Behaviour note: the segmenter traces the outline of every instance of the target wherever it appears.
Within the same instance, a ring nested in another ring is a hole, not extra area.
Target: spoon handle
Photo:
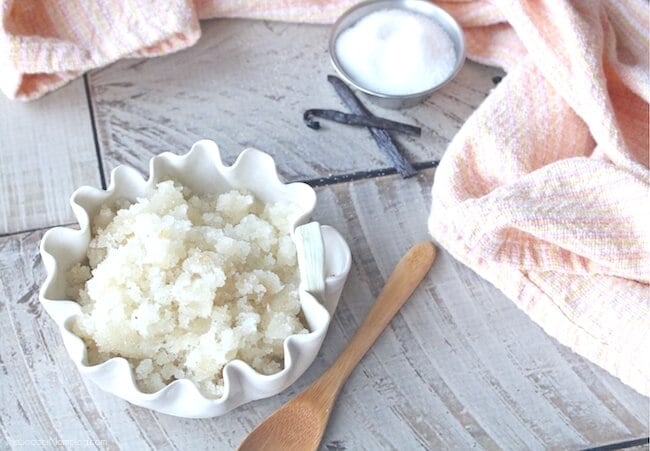
[[[317,381],[320,394],[329,398],[333,401],[352,371],[389,323],[427,274],[435,258],[436,251],[432,243],[428,241],[424,241],[415,245],[404,255],[387,281],[368,314],[344,351],[335,362]]]
[[[306,389],[274,413],[249,434],[239,447],[239,451],[250,450],[316,450],[322,438],[337,395],[353,369],[420,283],[432,265],[436,252],[435,248],[431,242],[427,241],[414,245],[400,261],[386,283],[370,311],[344,351],[330,368]]]

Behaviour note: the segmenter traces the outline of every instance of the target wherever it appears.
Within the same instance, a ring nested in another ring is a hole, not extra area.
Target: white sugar
[[[437,23],[425,16],[396,9],[385,9],[368,15],[340,34],[336,42],[335,51],[344,70],[360,86],[384,94],[399,95],[416,93],[427,90],[445,80],[453,72],[456,62],[456,56],[452,40],[448,35]]]

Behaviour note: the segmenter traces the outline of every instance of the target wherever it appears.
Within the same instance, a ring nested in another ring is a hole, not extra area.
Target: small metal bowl
[[[380,106],[391,109],[408,108],[420,103],[455,77],[461,68],[465,60],[465,43],[463,31],[457,22],[447,12],[426,0],[370,0],[356,5],[345,12],[334,24],[329,38],[329,52],[331,61],[338,74],[350,85],[367,95],[373,102]],[[436,22],[449,36],[453,43],[456,56],[456,64],[452,72],[445,80],[426,90],[410,94],[400,95],[386,94],[369,89],[365,87],[346,72],[336,53],[336,41],[341,33],[356,23],[362,18],[374,12],[387,9],[399,9],[423,15]]]

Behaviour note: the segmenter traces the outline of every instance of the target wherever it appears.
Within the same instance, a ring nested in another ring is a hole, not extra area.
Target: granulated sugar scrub
[[[305,183],[284,183],[270,154],[251,148],[244,149],[230,166],[223,162],[217,143],[201,139],[185,154],[164,152],[149,159],[149,178],[124,164],[113,169],[106,190],[82,185],[69,198],[79,227],[53,227],[42,236],[40,251],[46,276],[39,293],[40,303],[58,327],[66,352],[83,377],[105,391],[135,405],[183,418],[208,418],[220,416],[243,404],[276,395],[291,386],[315,361],[338,304],[351,264],[351,252],[343,236],[330,226],[310,221],[318,202],[315,190]]]
[[[88,363],[93,365],[117,356],[126,358],[134,369],[136,382],[143,392],[156,392],[175,379],[191,379],[205,396],[217,399],[223,392],[222,368],[232,359],[241,359],[261,374],[271,374],[282,370],[284,339],[291,335],[309,333],[302,321],[298,291],[299,275],[295,246],[291,237],[289,220],[296,207],[289,203],[264,204],[248,192],[233,190],[219,194],[197,195],[174,181],[163,181],[135,203],[120,202],[102,207],[92,221],[92,239],[87,250],[87,262],[74,265],[68,273],[69,296],[81,304],[82,310],[73,327],[73,332],[84,340],[88,348]]]
[[[330,44],[330,51],[334,65],[344,79],[363,92],[383,99],[413,97],[424,93],[429,94],[451,79],[459,69],[464,59],[464,45],[461,29],[451,17],[438,7],[422,0],[407,0],[398,2],[386,1],[363,3],[353,8],[341,17],[335,26]],[[410,106],[414,102],[392,102],[388,107]]]

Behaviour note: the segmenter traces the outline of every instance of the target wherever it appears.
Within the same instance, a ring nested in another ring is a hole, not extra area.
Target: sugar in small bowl
[[[425,0],[375,0],[356,5],[341,16],[333,27],[329,46],[332,63],[340,76],[357,89],[368,95],[375,103],[388,108],[405,108],[419,103],[452,79],[459,71],[464,61],[464,37],[460,27],[451,16],[438,7]]]

